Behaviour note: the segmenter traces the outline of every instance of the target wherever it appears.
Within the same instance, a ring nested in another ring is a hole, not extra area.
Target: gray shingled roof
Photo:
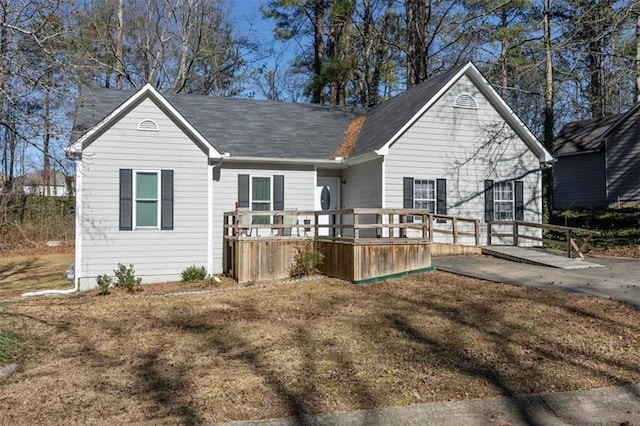
[[[595,151],[600,149],[602,145],[601,137],[615,125],[626,114],[614,114],[609,116],[593,119],[583,120],[569,123],[565,125],[555,139],[554,146],[554,155],[559,156],[570,155]]]
[[[459,72],[465,66],[459,66],[409,89],[401,94],[394,97],[385,102],[375,106],[368,112],[354,148],[349,156],[355,156],[377,150],[386,144],[397,131],[401,129],[427,102]]]
[[[353,118],[359,113],[351,108],[309,104],[288,103],[247,99],[224,98],[207,96],[166,94],[164,96],[182,115],[201,134],[218,149],[230,153],[234,157],[242,156],[274,158],[328,159],[341,144],[345,130]],[[109,89],[83,89],[74,127],[74,140],[95,125],[130,97],[134,92]]]
[[[292,158],[303,159],[329,159],[342,143],[345,131],[352,120],[364,111],[344,107],[203,96],[168,94],[164,96],[200,134],[217,148],[236,157]],[[411,88],[399,95],[374,107],[366,113],[366,118],[355,144],[349,155],[351,157],[371,152],[382,147],[430,100],[465,66],[460,66]],[[74,130],[74,140],[91,128],[129,98],[134,92],[106,89],[84,89],[79,104]]]

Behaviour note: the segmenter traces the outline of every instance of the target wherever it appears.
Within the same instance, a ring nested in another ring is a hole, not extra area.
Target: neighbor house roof
[[[557,156],[563,156],[597,151],[602,147],[603,137],[623,120],[627,114],[615,114],[599,118],[578,121],[569,123],[565,125],[555,139],[554,146],[554,154]]]
[[[356,117],[358,112],[348,108],[322,105],[290,103],[259,100],[230,98],[195,95],[163,94],[162,96],[205,138],[220,151],[242,157],[296,158],[303,159],[327,159],[336,151],[351,120]],[[108,89],[83,89],[74,128],[77,137],[90,129],[131,96],[133,92]]]

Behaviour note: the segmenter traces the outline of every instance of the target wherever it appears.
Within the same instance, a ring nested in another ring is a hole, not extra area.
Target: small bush
[[[105,295],[109,294],[109,288],[111,287],[113,280],[110,276],[109,276],[105,274],[103,275],[99,275],[96,279],[96,280],[98,287],[98,294],[101,295]]]
[[[315,274],[319,272],[318,267],[324,260],[324,255],[321,251],[317,249],[313,243],[306,243],[295,248],[296,252],[294,256],[293,263],[289,270],[289,275],[293,277],[297,277]]]
[[[183,282],[190,282],[201,281],[205,279],[207,275],[206,269],[204,266],[198,267],[195,264],[186,268],[182,271],[181,276]]]
[[[122,264],[118,264],[118,269],[114,270],[114,274],[116,279],[114,286],[124,288],[130,292],[136,292],[142,290],[141,285],[142,278],[135,277],[135,271],[131,263],[128,268]]]

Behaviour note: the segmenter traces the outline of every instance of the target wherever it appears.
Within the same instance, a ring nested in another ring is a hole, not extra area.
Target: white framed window
[[[134,171],[133,188],[134,199],[133,208],[134,228],[143,228],[158,229],[160,222],[160,171]]]
[[[416,179],[414,181],[414,208],[419,209],[428,209],[432,213],[436,212],[436,180]]]
[[[252,211],[268,211],[272,210],[272,203],[271,176],[252,176],[250,182],[251,182],[250,195],[250,205]],[[270,215],[260,216],[255,215],[251,217],[254,224],[269,224],[271,219]]]
[[[494,184],[494,220],[498,221],[503,220],[509,221],[514,220],[514,187],[513,182],[498,182]]]

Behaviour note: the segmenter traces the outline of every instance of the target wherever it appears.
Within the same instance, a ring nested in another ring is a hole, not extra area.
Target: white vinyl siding
[[[343,171],[342,200],[343,208],[366,207],[382,207],[382,159],[376,159],[371,161],[350,166]]]
[[[222,261],[223,235],[223,213],[234,210],[238,197],[238,175],[263,176],[271,176],[273,184],[273,176],[284,175],[284,209],[314,210],[314,193],[316,178],[313,166],[279,165],[275,166],[267,165],[262,166],[251,163],[237,163],[227,162],[214,169],[213,193],[213,273],[223,273]],[[308,219],[313,219],[310,215]]]
[[[112,274],[118,263],[133,264],[137,275],[143,279],[143,283],[173,280],[178,280],[183,269],[190,265],[207,266],[207,197],[207,155],[171,120],[149,99],[143,101],[109,128],[83,151],[82,223],[82,261],[80,267],[80,284],[83,290],[95,286],[95,277],[101,274]],[[119,172],[120,168],[145,171],[174,170],[174,229],[166,232],[157,228],[135,231],[119,231]],[[152,119],[159,124],[159,132],[142,132],[136,129],[143,119]]]
[[[403,177],[421,178],[428,177],[447,179],[447,214],[478,219],[481,223],[484,234],[485,204],[484,181],[488,179],[496,182],[522,180],[524,191],[524,221],[541,222],[541,176],[538,158],[514,132],[486,98],[466,76],[462,77],[391,146],[385,160],[385,208],[399,208],[403,207]],[[454,101],[459,94],[472,95],[477,104],[477,109],[453,108]],[[481,235],[481,242],[485,244],[486,238]]]

